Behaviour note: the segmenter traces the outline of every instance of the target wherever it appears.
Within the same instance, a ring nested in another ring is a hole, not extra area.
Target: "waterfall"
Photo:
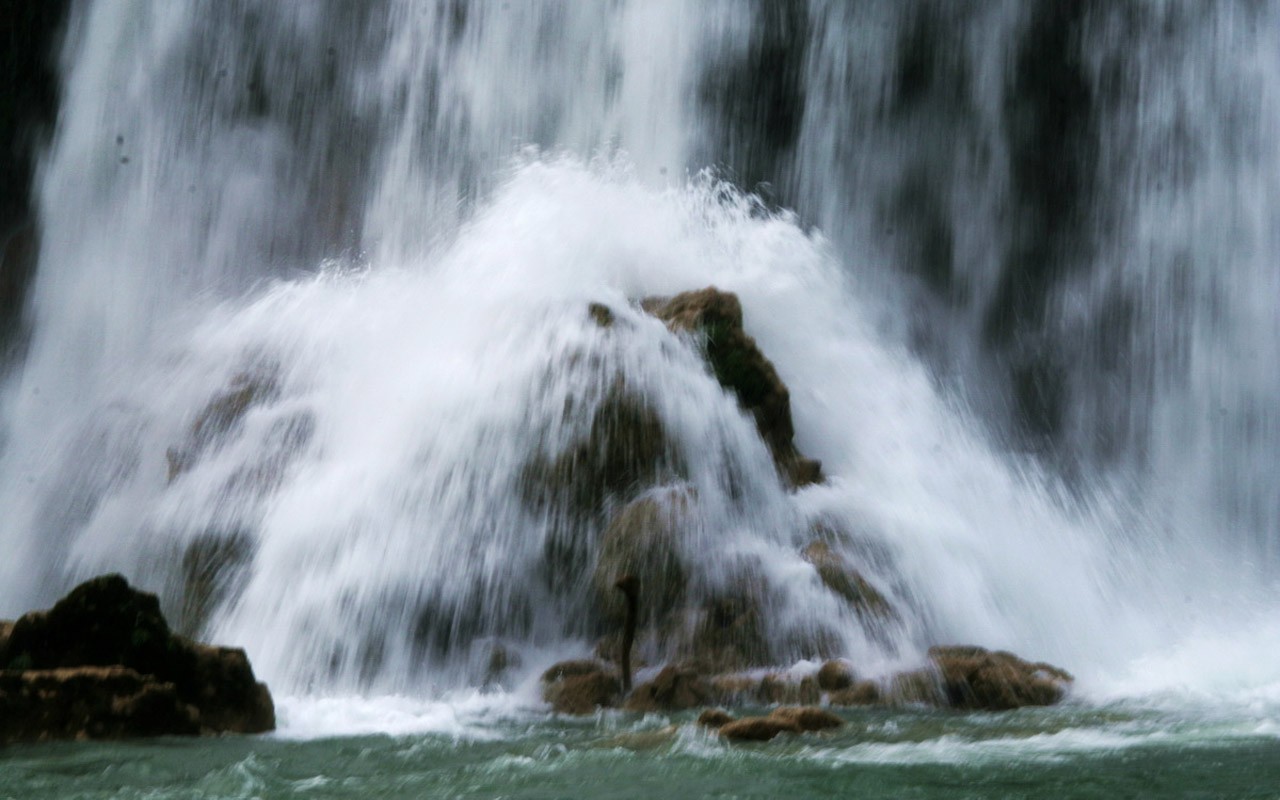
[[[78,578],[113,569],[157,593],[182,629],[245,646],[267,680],[289,691],[428,692],[480,683],[489,660],[591,649],[610,620],[597,578],[609,521],[635,500],[668,503],[685,521],[670,548],[692,608],[755,586],[764,651],[774,664],[844,652],[872,673],[913,660],[931,643],[969,641],[1063,662],[1096,686],[1129,686],[1161,653],[1217,679],[1268,649],[1242,642],[1275,608],[1280,503],[1273,488],[1280,442],[1274,149],[1276,20],[1270,7],[1244,3],[935,3],[451,2],[263,3],[137,2],[75,5],[63,55],[63,104],[54,141],[39,167],[40,263],[27,299],[31,345],[2,388],[0,613],[47,604]],[[706,368],[696,337],[674,335],[638,302],[713,285],[739,296],[749,332],[789,387],[799,451],[823,460],[826,483],[787,491],[751,418]],[[648,483],[579,508],[557,501],[556,468],[615,417],[641,418],[654,448]],[[896,610],[891,623],[868,624],[825,588],[803,552],[825,535]],[[702,621],[643,643],[650,658],[672,657]],[[587,313],[592,302],[609,309],[608,326]]]

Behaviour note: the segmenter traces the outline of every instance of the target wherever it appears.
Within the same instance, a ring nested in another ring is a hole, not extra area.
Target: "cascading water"
[[[474,684],[496,646],[525,652],[529,670],[562,651],[585,650],[604,625],[592,573],[607,514],[575,518],[537,500],[556,491],[530,477],[589,438],[621,387],[665,432],[652,494],[690,498],[692,522],[673,550],[689,568],[689,594],[711,598],[745,577],[762,585],[768,655],[778,664],[816,655],[806,644],[821,640],[875,673],[946,640],[1008,647],[1070,665],[1089,687],[1273,687],[1278,671],[1240,667],[1270,653],[1278,519],[1275,495],[1277,323],[1271,97],[1264,61],[1275,21],[1231,4],[1201,15],[1176,3],[1058,16],[1024,4],[876,4],[510,3],[230,4],[197,2],[78,5],[68,36],[64,111],[39,184],[43,249],[30,303],[32,346],[3,389],[3,612],[45,604],[76,578],[113,569],[162,594],[180,625],[247,648],[261,674],[285,692],[423,692]],[[790,388],[799,449],[824,461],[827,483],[787,493],[750,419],[705,369],[695,340],[676,337],[634,302],[714,284],[741,297],[747,327]],[[801,554],[818,524],[834,528],[902,618],[884,630],[867,630],[831,597]],[[1009,67],[1045,41],[1071,66],[1064,76]],[[775,211],[697,169],[717,165],[802,215]],[[1251,46],[1204,85],[1180,74],[1241,40]],[[1050,445],[1003,453],[1009,419],[1021,419]],[[1084,94],[1079,118],[1032,102]],[[1222,113],[1188,128],[1200,92]],[[1264,102],[1221,95],[1245,77]],[[586,310],[602,302],[615,320],[601,328]],[[1135,35],[1151,52],[1123,52]]]

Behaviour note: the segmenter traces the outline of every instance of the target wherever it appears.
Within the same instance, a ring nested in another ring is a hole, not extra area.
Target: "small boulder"
[[[829,696],[829,703],[836,706],[867,706],[880,704],[883,700],[883,694],[878,683],[865,679],[843,689],[834,691]]]
[[[612,327],[615,320],[615,316],[612,310],[606,305],[597,302],[593,302],[588,305],[588,312],[590,316],[599,327],[606,329]]]
[[[832,659],[825,662],[819,670],[816,677],[819,688],[824,691],[835,692],[850,688],[855,683],[855,676],[851,666],[845,661]]]
[[[818,702],[821,694],[816,677],[808,676],[798,681],[793,680],[785,675],[774,673],[765,676],[761,679],[757,695],[759,701],[765,704],[813,704]]]
[[[1066,670],[1041,662],[1028,662],[1008,652],[992,651],[973,646],[938,646],[930,649],[929,656],[940,674],[940,684],[948,705],[956,709],[997,711],[1023,707],[1053,705],[1062,699],[1074,679]]]
[[[770,718],[782,720],[793,724],[802,731],[808,732],[826,730],[840,727],[845,723],[842,719],[833,713],[822,708],[811,706],[802,706],[798,707],[784,707],[776,709],[770,714]]]
[[[543,673],[543,698],[556,712],[575,715],[590,714],[598,708],[615,706],[621,693],[621,683],[618,676],[597,661],[564,661],[553,666]]]
[[[793,721],[774,716],[762,717],[748,717],[727,723],[719,728],[719,734],[729,741],[769,741],[783,733],[802,733],[801,728]]]
[[[686,667],[668,666],[661,670],[655,678],[636,687],[626,700],[624,706],[625,710],[642,712],[661,711],[678,711],[705,705],[712,695],[710,688],[697,672]]]
[[[735,718],[724,710],[720,709],[705,709],[699,716],[696,721],[699,726],[714,729],[718,729],[729,723],[733,722]]]

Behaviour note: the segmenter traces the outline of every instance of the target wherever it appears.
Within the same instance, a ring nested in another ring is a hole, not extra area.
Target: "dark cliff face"
[[[743,41],[726,42],[705,67],[698,86],[698,100],[711,133],[694,155],[695,164],[716,164],[745,189],[769,194],[771,186],[782,180],[802,127],[805,105],[805,72],[810,32],[807,0],[754,0],[751,23]]]
[[[30,203],[35,157],[51,132],[58,105],[59,90],[56,55],[68,9],[68,0],[0,0],[0,89],[0,283],[0,364],[9,358],[15,335],[19,332],[21,308],[34,267],[37,235]]]

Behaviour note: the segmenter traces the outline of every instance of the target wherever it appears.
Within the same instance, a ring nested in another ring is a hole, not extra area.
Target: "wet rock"
[[[769,715],[770,718],[782,720],[792,724],[800,730],[806,732],[827,730],[840,727],[845,723],[842,719],[833,713],[824,709],[813,706],[803,706],[799,707],[784,707],[776,709]]]
[[[110,666],[0,672],[0,744],[75,739],[119,739],[168,735],[193,735],[202,732],[200,715],[196,708],[182,701],[174,685],[120,666]]]
[[[570,660],[556,663],[547,669],[541,676],[541,680],[545,685],[567,678],[581,676],[606,670],[606,665],[598,661],[587,659],[581,660]]]
[[[1061,700],[1074,679],[1066,670],[1041,662],[1031,663],[1005,651],[990,651],[976,646],[940,646],[929,649],[929,657],[936,666],[947,705],[956,709],[997,711],[1023,707],[1053,705]]]
[[[774,673],[764,676],[759,685],[757,695],[758,701],[767,704],[813,704],[819,701],[821,693],[816,678],[808,676],[798,681],[793,680],[784,675]]]
[[[588,305],[588,313],[598,326],[606,329],[612,327],[615,320],[615,316],[609,307],[601,303],[593,302]]]
[[[494,642],[488,648],[484,669],[484,685],[489,686],[501,683],[510,670],[518,668],[522,662],[521,656],[500,643]]]
[[[557,663],[542,674],[543,698],[556,712],[576,715],[587,714],[601,707],[613,707],[618,703],[622,689],[618,676],[603,664],[592,660],[575,660]]]
[[[719,383],[737,397],[742,408],[752,414],[761,437],[768,446],[784,482],[794,488],[822,481],[820,462],[802,457],[793,444],[794,430],[791,414],[789,391],[778,375],[775,368],[744,329],[741,305],[736,295],[709,287],[664,298],[648,298],[641,302],[644,310],[666,323],[671,332],[694,334],[702,338],[706,360]]]
[[[749,702],[754,702],[758,693],[760,681],[748,675],[734,674],[724,674],[713,676],[709,682],[710,690],[715,702],[733,706],[743,705]]]
[[[699,716],[696,722],[698,726],[714,729],[718,729],[729,723],[733,722],[735,718],[724,710],[720,709],[705,709]]]
[[[168,480],[172,482],[190,469],[203,454],[240,428],[244,418],[251,408],[276,398],[280,392],[274,371],[265,369],[241,372],[233,378],[229,387],[212,398],[196,416],[183,443],[169,448],[166,454],[168,466]]]
[[[883,703],[883,694],[879,685],[875,681],[866,680],[855,683],[849,687],[831,692],[829,699],[830,704],[834,706],[864,706],[877,705]]]
[[[922,705],[940,707],[946,706],[946,698],[941,686],[938,674],[932,669],[927,668],[903,672],[893,676],[881,690],[881,704],[899,706]]]
[[[625,710],[641,712],[685,710],[705,705],[713,694],[703,678],[695,671],[686,667],[669,666],[662,669],[653,680],[640,684],[627,698],[624,704]]]
[[[783,733],[801,733],[802,731],[798,724],[793,721],[778,717],[748,717],[725,724],[719,728],[719,734],[726,739],[732,741],[769,741]]]
[[[708,599],[700,613],[700,620],[687,649],[691,657],[706,673],[739,671],[771,663],[774,659],[761,610],[762,583],[756,575],[745,575],[730,582],[738,591]]]
[[[850,605],[863,619],[880,622],[896,619],[897,615],[889,601],[838,553],[827,542],[815,541],[805,547],[801,554],[804,559],[813,565],[822,583],[830,590]]]
[[[274,705],[265,685],[257,682],[243,650],[198,644],[172,633],[160,610],[157,596],[131,588],[121,575],[104,575],[81,584],[49,610],[26,614],[14,623],[6,642],[0,643],[0,664],[8,671],[48,673],[85,667],[123,667],[150,684],[137,708],[156,710],[171,690],[181,704],[192,707],[196,731],[180,726],[166,733],[264,732],[275,728]],[[99,673],[83,673],[50,697],[78,697],[90,691],[90,678]],[[116,672],[102,690],[123,698]],[[59,739],[66,726],[48,730],[40,736]],[[104,731],[122,730],[105,717],[100,722]],[[54,677],[46,675],[31,685],[49,686]],[[18,697],[26,697],[26,684],[13,684]],[[19,723],[23,731],[35,730],[36,722]],[[50,709],[50,719],[69,719]],[[89,703],[93,709],[110,707],[99,703]]]
[[[608,513],[653,487],[675,479],[682,471],[678,447],[668,439],[661,419],[654,407],[642,398],[628,392],[621,379],[597,405],[586,433],[553,457],[540,454],[532,458],[522,470],[520,489],[523,501],[531,512],[558,520],[543,549],[547,581],[553,591],[564,585],[577,585],[583,575],[594,570],[592,541],[595,528],[608,523]]]
[[[693,490],[685,485],[654,490],[630,502],[615,515],[601,536],[599,555],[591,577],[596,605],[614,626],[623,620],[624,598],[613,586],[620,576],[629,575],[637,579],[641,590],[637,623],[641,628],[665,622],[667,617],[685,604],[689,570],[681,550],[681,542],[691,521],[691,507],[695,501]]]
[[[850,665],[846,662],[839,660],[829,660],[822,665],[817,674],[816,678],[819,688],[824,691],[833,692],[844,690],[852,687],[855,681],[855,675]]]
[[[228,533],[207,532],[193,539],[182,552],[182,584],[181,603],[177,628],[183,635],[194,636],[200,633],[212,612],[234,593],[253,554],[253,539],[244,530],[234,530]]]

